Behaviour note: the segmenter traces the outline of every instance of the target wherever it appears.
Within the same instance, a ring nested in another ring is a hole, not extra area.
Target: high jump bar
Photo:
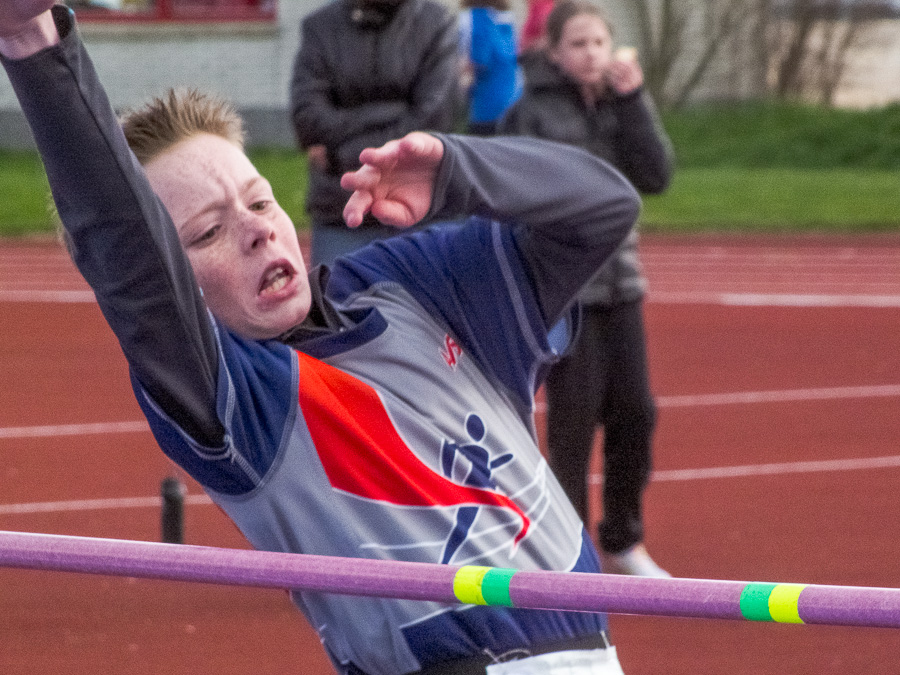
[[[605,574],[537,571],[519,571],[512,569],[348,558],[96,538],[0,531],[0,567],[124,576],[131,577],[429,601],[450,604],[480,604],[535,609],[850,626],[900,628],[900,589],[674,578],[664,579]]]

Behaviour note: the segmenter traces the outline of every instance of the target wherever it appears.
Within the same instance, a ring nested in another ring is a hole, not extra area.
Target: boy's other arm
[[[439,134],[445,146],[445,156],[437,182],[430,218],[445,218],[460,214],[485,216],[514,224],[517,246],[532,280],[540,307],[548,326],[554,325],[575,296],[633,229],[640,209],[640,199],[629,181],[611,165],[576,147],[525,137],[480,138]]]
[[[579,149],[534,139],[509,137],[488,139],[416,132],[376,149],[366,149],[361,155],[362,169],[343,175],[342,187],[353,192],[344,211],[346,222],[353,228],[369,211],[383,222],[404,228],[421,221],[479,215],[513,223],[518,250],[530,274],[546,325],[553,325],[576,294],[620,244],[635,225],[640,206],[639,197],[628,181],[610,165]]]
[[[76,33],[72,11],[60,5],[36,15],[26,31],[9,31],[15,6],[25,13],[26,6],[39,7],[39,0],[0,0],[0,54],[42,157],[58,211],[69,236],[73,260],[94,291],[103,314],[119,340],[134,375],[162,409],[200,443],[217,447],[225,434],[214,410],[219,351],[203,299],[170,219],[128,147],[119,124]],[[47,16],[55,25],[56,38],[45,35]]]

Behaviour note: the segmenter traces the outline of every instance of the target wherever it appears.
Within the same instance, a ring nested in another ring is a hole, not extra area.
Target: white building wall
[[[835,97],[835,104],[842,107],[865,108],[900,102],[900,20],[878,21],[866,30],[859,45],[855,48]]]
[[[233,102],[248,120],[249,142],[260,144],[291,145],[292,139],[288,118],[288,91],[292,62],[299,43],[299,27],[302,16],[323,4],[324,0],[280,0],[277,21],[273,23],[148,24],[132,25],[83,22],[79,24],[85,44],[114,107],[118,109],[136,106],[151,96],[160,95],[172,86],[190,86],[217,93]],[[0,147],[22,147],[32,145],[7,79],[0,78]]]
[[[329,0],[279,0],[277,20],[270,24],[235,23],[114,25],[85,22],[80,24],[84,40],[115,108],[131,107],[174,86],[191,86],[216,92],[235,103],[248,122],[248,140],[251,144],[292,146],[293,138],[288,116],[288,91],[292,64],[299,42],[299,25],[303,16]],[[840,105],[864,107],[900,101],[900,21],[886,21],[874,30],[851,63],[836,101]],[[730,99],[748,97],[759,91],[757,68],[748,67],[746,55],[755,36],[740,34],[721,52],[712,69],[711,77],[697,90],[695,99]],[[8,81],[0,77],[0,147],[28,147],[33,144]],[[639,45],[633,3],[628,0],[605,0],[618,43]],[[520,19],[524,19],[526,1],[518,0],[513,5]],[[458,9],[458,0],[443,0],[452,9]]]

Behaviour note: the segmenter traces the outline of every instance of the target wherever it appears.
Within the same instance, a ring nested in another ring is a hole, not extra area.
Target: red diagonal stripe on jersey
[[[346,373],[299,352],[299,402],[308,428],[330,482],[336,488],[364,498],[405,506],[434,506],[477,505],[507,508],[515,512],[522,520],[522,528],[514,539],[517,544],[527,533],[529,520],[518,506],[506,496],[493,491],[459,485],[439,474],[420,461],[397,433],[376,390]]]

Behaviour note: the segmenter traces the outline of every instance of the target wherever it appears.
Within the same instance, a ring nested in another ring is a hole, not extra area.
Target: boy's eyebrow
[[[189,225],[194,220],[212,211],[216,211],[225,208],[227,199],[221,199],[209,203],[205,207],[193,214],[185,221],[185,225]],[[239,186],[239,193],[244,194],[252,189],[260,182],[267,183],[266,179],[262,175],[258,175],[247,180],[243,185]]]
[[[241,187],[241,193],[246,192],[253,188],[259,183],[267,183],[267,181],[262,175],[258,175],[252,178],[251,178],[244,183]]]

